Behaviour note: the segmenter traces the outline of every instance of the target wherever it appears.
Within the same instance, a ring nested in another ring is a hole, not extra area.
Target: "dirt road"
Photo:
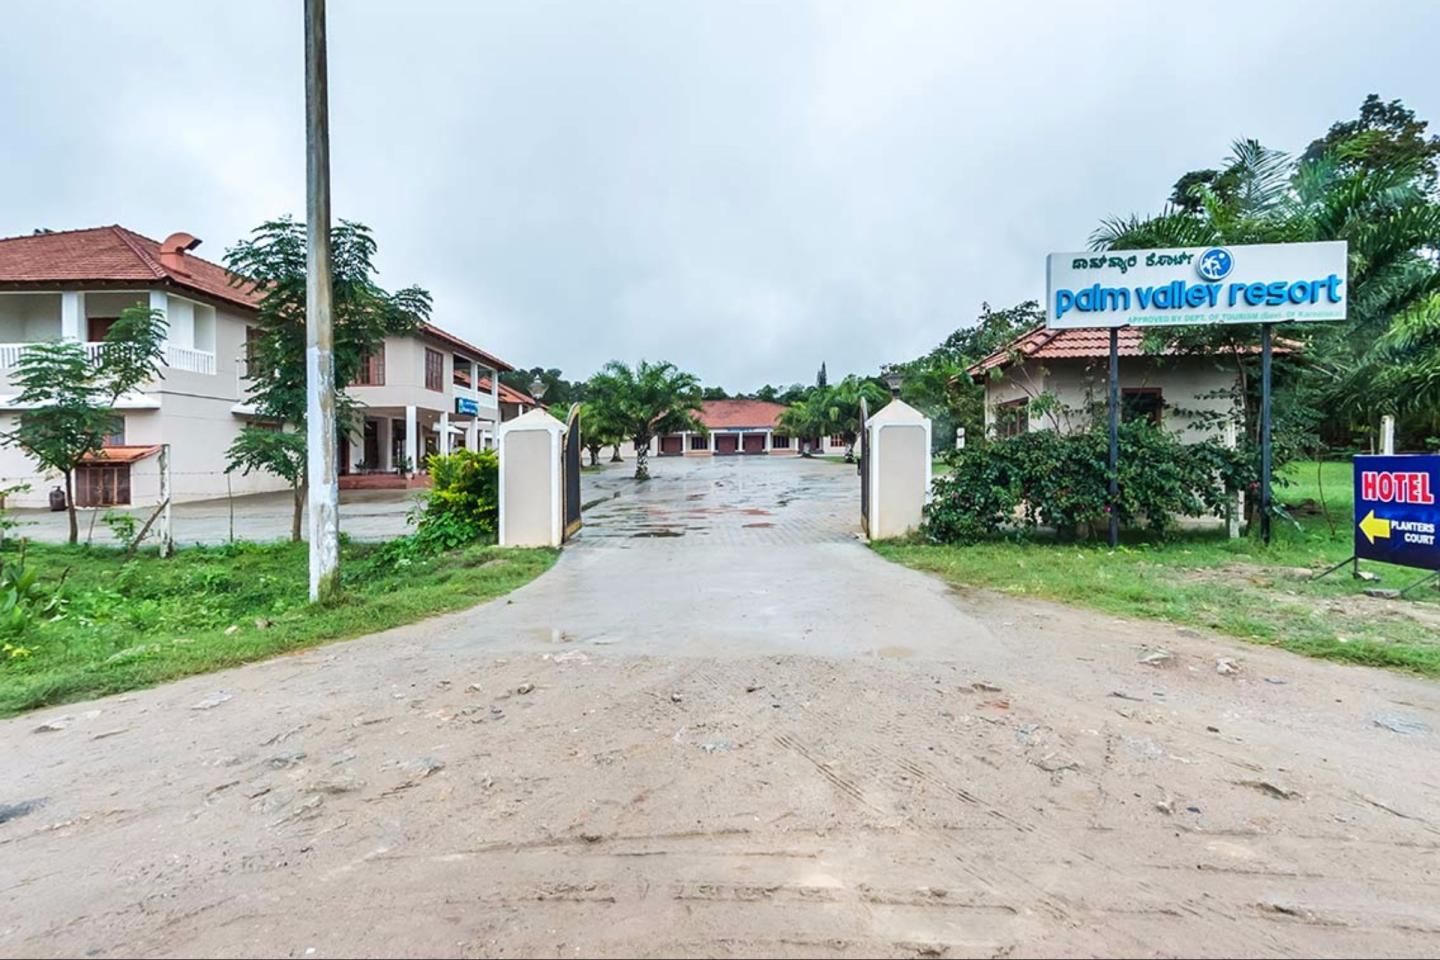
[[[738,480],[739,491],[693,501],[698,474],[653,487],[651,509],[615,506],[608,528],[509,600],[401,630],[151,690],[4,721],[0,739],[0,954],[118,956],[1034,955],[1434,955],[1440,952],[1440,687],[1422,680],[1316,661],[1178,630],[980,593],[957,594],[824,532],[850,477],[798,474],[817,487],[791,510],[777,493],[795,479],[776,464]],[[690,536],[625,537],[631,531],[684,528]]]

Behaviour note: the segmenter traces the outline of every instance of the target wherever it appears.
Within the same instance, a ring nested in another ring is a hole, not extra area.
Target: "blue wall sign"
[[[1390,456],[1358,456],[1354,458],[1354,552],[1357,557],[1434,571],[1440,569],[1440,549],[1436,543],[1437,526],[1440,522],[1440,506],[1436,502],[1436,494],[1440,489],[1440,455],[1394,455]]]
[[[478,403],[475,399],[463,397],[456,397],[455,400],[456,413],[461,414],[474,415],[478,415],[479,411],[479,407]]]

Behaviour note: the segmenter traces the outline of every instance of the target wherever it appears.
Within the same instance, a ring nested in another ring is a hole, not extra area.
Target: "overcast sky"
[[[585,377],[608,359],[669,359],[732,391],[810,379],[823,359],[832,376],[918,355],[973,318],[983,300],[998,306],[1042,295],[1045,253],[1082,248],[1100,216],[1157,209],[1182,171],[1217,164],[1240,135],[1297,152],[1374,90],[1440,123],[1440,85],[1433,72],[1440,3],[1417,2],[977,3],[689,0],[642,2],[330,2],[330,76],[335,213],[376,230],[384,285],[421,284],[435,295],[435,321],[520,366],[546,365]],[[118,222],[158,239],[178,229],[200,236],[211,259],[264,218],[304,211],[302,18],[300,0],[114,3],[7,0],[0,37],[0,235]]]

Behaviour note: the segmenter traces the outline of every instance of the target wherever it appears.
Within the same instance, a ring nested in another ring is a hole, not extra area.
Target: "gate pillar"
[[[499,454],[499,545],[521,547],[560,546],[564,537],[562,441],[566,426],[542,409],[538,408],[499,425],[497,435]]]
[[[932,478],[931,420],[898,398],[866,420],[863,452],[868,488],[865,492],[867,534],[872,541],[906,536],[919,529]]]

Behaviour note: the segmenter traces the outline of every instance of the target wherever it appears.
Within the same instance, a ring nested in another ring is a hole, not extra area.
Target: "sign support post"
[[[1260,511],[1261,536],[1264,544],[1269,545],[1271,541],[1271,530],[1272,492],[1271,485],[1272,463],[1272,428],[1271,405],[1272,373],[1272,324],[1266,323],[1261,325],[1261,360],[1262,372],[1260,425],[1261,439],[1261,470]]]
[[[1118,423],[1119,419],[1118,398],[1118,327],[1111,327],[1109,331],[1108,415],[1109,443],[1109,464],[1108,543],[1112,549],[1118,545],[1119,523],[1116,510],[1118,498]]]

